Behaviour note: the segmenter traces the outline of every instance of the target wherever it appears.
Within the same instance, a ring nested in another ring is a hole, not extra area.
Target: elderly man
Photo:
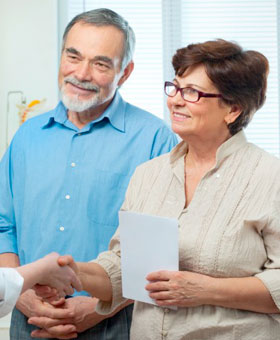
[[[137,165],[168,151],[177,143],[176,138],[160,119],[124,101],[118,92],[118,88],[127,80],[133,70],[134,33],[126,21],[113,11],[106,9],[99,9],[80,14],[69,23],[65,30],[59,74],[59,84],[62,100],[54,110],[29,120],[20,128],[0,164],[0,266],[16,266],[31,262],[52,251],[62,254],[69,253],[78,261],[87,261],[93,259],[102,251],[106,250],[109,242],[118,225],[118,211],[122,203],[130,177]],[[73,338],[78,334],[78,339],[128,339],[131,317],[131,306],[120,306],[109,319],[95,313],[96,299],[83,295],[76,295],[55,306],[45,303],[30,290],[22,295],[12,316],[11,339],[31,339],[30,332],[36,338]],[[28,319],[32,316],[32,325],[28,324]]]

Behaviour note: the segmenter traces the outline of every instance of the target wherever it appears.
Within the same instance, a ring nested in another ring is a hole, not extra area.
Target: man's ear
[[[118,83],[119,88],[127,79],[128,79],[134,68],[134,63],[132,60],[126,67],[123,72],[123,74],[119,80]]]
[[[242,112],[243,111],[241,107],[237,105],[232,105],[229,112],[227,114],[224,119],[227,125],[231,124],[232,123],[239,117]]]

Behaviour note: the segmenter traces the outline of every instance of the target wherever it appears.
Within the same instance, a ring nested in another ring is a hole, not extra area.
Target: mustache
[[[100,91],[100,87],[98,87],[98,86],[86,81],[82,81],[82,82],[78,80],[74,77],[70,76],[66,77],[64,79],[65,84],[66,83],[70,83],[74,85],[87,90],[91,90],[97,92],[95,93],[99,93]]]

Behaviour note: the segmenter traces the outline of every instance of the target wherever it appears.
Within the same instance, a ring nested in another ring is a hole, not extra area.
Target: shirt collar
[[[106,117],[109,121],[113,127],[122,132],[125,132],[125,106],[126,104],[117,90],[116,93],[112,101],[102,115],[95,120],[89,123],[90,126],[102,120]],[[43,122],[42,128],[46,128],[51,126],[55,122],[62,124],[66,123],[68,119],[67,110],[63,103],[60,101],[55,110],[51,111],[49,116],[48,114]]]
[[[68,119],[67,112],[67,110],[61,101],[60,101],[54,110],[50,111],[50,115],[46,115],[45,119],[43,121],[42,128],[47,128],[49,127],[55,122],[62,124],[65,124]]]
[[[241,130],[241,131],[234,135],[222,144],[218,149],[216,153],[216,162],[215,167],[216,167],[226,158],[230,155],[232,154],[242,147],[247,143],[247,140],[245,134],[243,130]],[[184,156],[187,152],[188,148],[188,146],[187,142],[183,141],[177,145],[170,153],[170,163],[172,168],[173,168],[177,165],[177,161]]]
[[[112,101],[105,111],[104,112],[97,120],[92,122],[92,124],[98,121],[100,121],[106,117],[107,117],[113,127],[122,132],[125,132],[125,107],[126,103],[125,102],[122,98],[118,91],[116,91],[115,95]]]

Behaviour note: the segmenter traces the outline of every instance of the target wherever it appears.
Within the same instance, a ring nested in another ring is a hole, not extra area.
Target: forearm
[[[108,318],[112,317],[120,311],[126,307],[134,303],[134,301],[132,300],[126,300],[126,301],[115,309],[112,313],[104,315],[105,314],[98,314],[96,311],[94,317],[95,324],[99,323],[104,320]],[[97,298],[96,301],[96,305],[98,301],[98,299]]]
[[[112,288],[110,279],[105,270],[99,264],[90,262],[89,263],[79,262],[77,264],[79,273],[78,275],[83,285],[83,289],[89,293],[93,296],[103,301],[111,301],[112,297]]]
[[[207,304],[225,307],[228,308],[239,309],[262,313],[280,313],[279,309],[276,306],[269,292],[262,282],[262,281],[255,277],[247,277],[245,278],[210,278],[205,299]]]
[[[24,282],[21,293],[25,292],[28,289],[30,289],[40,281],[44,273],[43,274],[43,269],[44,269],[41,265],[41,264],[40,260],[39,260],[29,264],[15,268],[24,279]]]
[[[1,254],[0,255],[0,267],[12,267],[10,268],[18,267],[20,264],[18,256],[14,253],[3,253]]]

